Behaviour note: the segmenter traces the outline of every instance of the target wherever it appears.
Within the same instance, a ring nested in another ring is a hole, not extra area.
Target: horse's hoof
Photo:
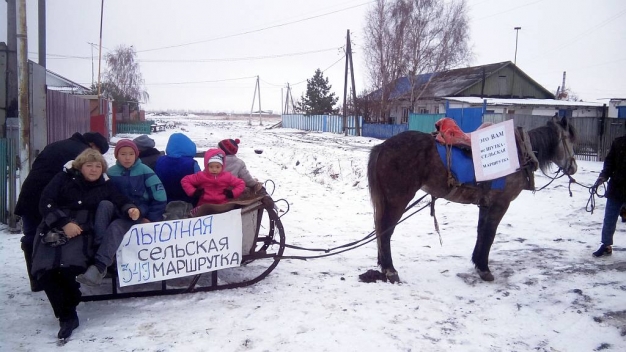
[[[391,283],[399,283],[400,281],[398,273],[394,271],[395,272],[387,272],[386,274],[387,280]]]
[[[477,271],[481,279],[485,281],[494,281],[494,277],[492,273],[490,271],[486,271],[478,270]]]

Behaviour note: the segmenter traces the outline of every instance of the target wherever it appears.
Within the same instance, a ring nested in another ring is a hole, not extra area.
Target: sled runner
[[[182,219],[167,217],[166,221],[133,226],[126,234],[117,255],[117,271],[113,266],[109,268],[110,277],[106,277],[101,285],[94,287],[82,285],[82,301],[95,301],[122,298],[168,295],[236,288],[251,285],[265,278],[278,264],[285,248],[285,233],[273,199],[263,191],[263,194],[246,196],[229,203],[205,208],[202,216]],[[126,254],[124,247],[138,247],[139,251]],[[234,227],[226,225],[227,221],[234,223]],[[168,278],[161,280],[156,279],[162,275]]]

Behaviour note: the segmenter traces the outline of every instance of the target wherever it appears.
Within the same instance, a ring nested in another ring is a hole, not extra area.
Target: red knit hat
[[[129,147],[133,149],[135,153],[136,160],[139,156],[139,152],[137,147],[135,143],[131,140],[127,139],[122,139],[117,142],[114,151],[114,155],[116,159],[117,159],[120,149],[124,147]]]
[[[218,147],[224,151],[226,155],[234,155],[237,153],[238,149],[238,145],[241,141],[238,139],[227,139],[223,140],[218,143]]]

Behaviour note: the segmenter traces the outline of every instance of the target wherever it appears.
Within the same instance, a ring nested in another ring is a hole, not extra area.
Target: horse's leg
[[[498,226],[509,206],[510,202],[502,202],[498,203],[494,202],[489,206],[481,206],[479,209],[479,219],[477,229],[477,241],[472,256],[472,260],[476,267],[478,273],[481,278],[486,281],[493,281],[494,277],[488,268],[489,253],[495,237]]]
[[[378,259],[378,263],[381,267],[382,273],[386,275],[387,279],[392,283],[399,282],[399,276],[393,265],[392,257],[391,253],[390,240],[396,225],[404,212],[405,205],[400,207],[396,205],[387,204],[380,220],[379,232],[377,230]]]

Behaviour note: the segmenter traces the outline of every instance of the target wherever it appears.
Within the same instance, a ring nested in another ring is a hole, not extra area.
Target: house
[[[557,113],[559,116],[574,117],[601,117],[604,104],[600,102],[578,102],[562,100],[546,99],[513,99],[491,98],[469,97],[445,97],[446,109],[467,108],[482,106],[485,114],[515,114],[520,115],[553,116]]]
[[[404,123],[408,118],[409,112],[435,114],[444,112],[445,97],[516,98],[555,99],[554,95],[531,78],[511,62],[507,61],[498,63],[449,70],[444,72],[417,75],[413,96],[420,96],[415,102],[411,103],[411,85],[408,77],[402,77],[395,81],[395,86],[390,95],[391,106],[389,112],[395,123]],[[370,94],[370,98],[380,97],[380,92],[376,91]]]
[[[608,117],[613,118],[626,118],[626,98],[609,98],[605,99],[598,99],[598,101],[603,103],[607,105],[608,109]]]

